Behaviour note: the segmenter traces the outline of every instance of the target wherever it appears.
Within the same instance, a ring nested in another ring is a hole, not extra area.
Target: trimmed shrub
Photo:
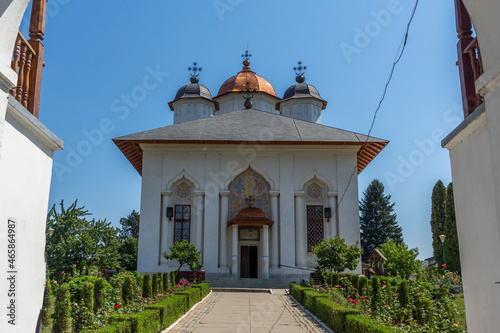
[[[177,292],[176,295],[186,295],[188,304],[188,308],[190,308],[195,304],[201,300],[201,290],[198,288],[189,288],[191,289],[187,289],[181,292]]]
[[[384,277],[380,279],[380,280],[383,289],[386,296],[387,297],[385,297],[387,301],[386,304],[392,304],[393,297],[392,290],[391,282],[389,278],[385,277]]]
[[[163,292],[166,293],[170,288],[170,284],[169,273],[167,272],[163,272],[162,276],[163,284]]]
[[[315,314],[318,318],[336,333],[351,332],[345,329],[345,319],[347,315],[361,315],[361,312],[362,311],[350,308],[345,308],[340,306],[332,300],[323,297],[317,299],[316,306],[316,310]]]
[[[121,322],[111,323],[105,326],[106,327],[93,328],[89,328],[82,331],[82,333],[133,333],[130,321],[123,321]]]
[[[157,272],[157,294],[162,294],[164,291],[163,283],[162,272]]]
[[[381,300],[381,296],[380,293],[381,289],[380,285],[379,278],[378,276],[372,276],[371,279],[372,292],[371,299],[371,303],[372,311],[375,315],[377,313],[377,309],[379,308]]]
[[[311,312],[314,313],[316,312],[316,308],[317,298],[325,297],[329,296],[327,294],[321,293],[316,292],[312,290],[305,290],[304,292],[303,303],[304,307]]]
[[[389,326],[387,326],[379,322],[369,318],[363,315],[347,315],[345,318],[345,332],[354,333],[389,333],[398,332],[398,330]]]
[[[186,295],[175,295],[161,302],[154,305],[147,306],[146,309],[149,309],[159,311],[161,324],[162,327],[168,327],[184,314],[188,308],[188,303]]]
[[[114,315],[110,317],[110,323],[118,323],[123,321],[130,322],[131,331],[134,333],[155,333],[159,331],[163,328],[161,323],[160,312],[152,309],[148,309],[133,315]]]
[[[146,298],[151,298],[152,296],[152,283],[151,276],[149,273],[145,273],[144,275],[143,282],[143,297]]]
[[[112,297],[113,303],[118,304],[122,302],[122,285],[121,280],[117,279],[114,281],[114,285],[112,289]]]
[[[290,293],[295,299],[295,300],[301,304],[303,304],[303,292],[306,290],[312,290],[312,289],[308,287],[304,287],[296,284],[292,285],[291,286]]]
[[[105,303],[106,299],[106,291],[108,284],[104,278],[101,278],[97,279],[94,285],[94,313],[96,313],[101,309],[102,309]]]
[[[54,312],[52,316],[54,320],[53,325],[53,333],[62,333],[70,331],[71,327],[71,315],[70,296],[67,284],[65,283],[59,287],[57,293]]]
[[[158,292],[158,275],[157,273],[153,273],[152,276],[152,294],[156,295]]]
[[[340,281],[340,277],[338,273],[333,273],[332,276],[332,284],[334,287],[339,285]]]
[[[355,274],[350,274],[349,277],[349,279],[351,283],[352,284],[355,291],[359,292],[358,288],[359,276]]]
[[[42,307],[42,322],[44,326],[49,326],[51,322],[51,319],[48,312],[51,306],[52,302],[52,291],[51,284],[49,279],[47,279],[45,283],[44,293]]]
[[[366,294],[367,282],[367,277],[365,276],[360,276],[358,280],[358,287],[357,287],[359,295],[362,296]]]
[[[201,292],[202,298],[209,294],[210,290],[210,282],[202,282],[204,283],[200,283],[192,285],[193,288],[199,288]]]
[[[122,296],[123,304],[125,305],[129,305],[132,300],[133,296],[133,284],[132,280],[130,276],[126,276],[124,279],[124,283],[122,289]]]
[[[89,282],[84,282],[82,286],[81,295],[81,300],[78,302],[79,306],[73,306],[71,315],[72,319],[73,332],[81,332],[84,328],[93,324],[94,314],[93,315],[94,303],[94,285]]]
[[[176,276],[175,271],[171,271],[170,274],[170,279],[172,287],[175,287],[177,284],[176,280]]]
[[[408,281],[406,280],[402,280],[399,287],[398,294],[398,299],[401,307],[406,306],[407,306],[409,302],[409,298]]]

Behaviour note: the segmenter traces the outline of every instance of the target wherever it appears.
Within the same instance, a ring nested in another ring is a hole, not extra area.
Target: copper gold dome
[[[274,97],[277,97],[276,93],[273,87],[267,80],[251,71],[249,66],[250,62],[247,60],[245,60],[243,70],[236,75],[226,80],[222,85],[218,93],[217,97],[225,94],[231,92],[238,92],[245,91],[249,89],[256,92],[262,92],[270,95]]]

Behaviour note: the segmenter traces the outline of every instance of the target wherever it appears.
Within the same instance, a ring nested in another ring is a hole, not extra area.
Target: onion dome
[[[267,80],[251,71],[250,66],[250,60],[247,58],[251,55],[246,54],[246,57],[243,62],[244,67],[238,74],[226,80],[222,85],[220,89],[216,98],[231,92],[238,92],[247,91],[249,88],[252,92],[259,93],[264,93],[272,96],[277,98],[276,92],[271,84]]]
[[[175,97],[173,101],[169,102],[169,106],[172,111],[174,111],[173,103],[177,101],[182,99],[195,98],[201,98],[209,101],[215,104],[215,110],[218,110],[219,108],[218,102],[213,101],[211,94],[208,88],[203,85],[199,84],[199,80],[198,73],[202,71],[202,67],[197,67],[197,63],[195,62],[193,67],[189,67],[188,71],[189,70],[193,72],[191,75],[190,82],[189,84],[185,85],[178,90]]]
[[[288,100],[294,99],[309,98],[313,98],[318,100],[322,102],[323,104],[322,110],[326,109],[327,101],[323,100],[320,95],[317,89],[313,86],[309,84],[305,83],[304,70],[308,68],[306,66],[302,66],[302,62],[298,61],[299,66],[294,68],[297,76],[296,79],[297,84],[290,86],[285,92],[282,101],[278,102],[276,108],[279,109],[280,104]]]

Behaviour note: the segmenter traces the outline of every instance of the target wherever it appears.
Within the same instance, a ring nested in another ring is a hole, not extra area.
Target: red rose
[[[121,305],[117,304],[116,306],[115,304],[115,309],[121,308]]]

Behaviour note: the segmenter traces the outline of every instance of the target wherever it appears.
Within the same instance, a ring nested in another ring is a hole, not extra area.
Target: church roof
[[[327,101],[323,100],[320,95],[317,89],[313,86],[304,82],[300,82],[292,86],[287,89],[281,101],[277,103],[276,109],[280,110],[279,109],[279,105],[284,102],[291,99],[313,98],[323,103],[322,110],[326,109]]]
[[[164,143],[187,144],[242,144],[295,145],[355,145],[360,147],[367,143],[362,152],[358,152],[358,173],[362,171],[381,150],[387,145],[388,141],[344,130],[258,110],[241,110],[223,114],[133,134],[113,139],[114,142],[141,175],[142,173],[142,154],[141,143],[150,143],[159,144]]]

